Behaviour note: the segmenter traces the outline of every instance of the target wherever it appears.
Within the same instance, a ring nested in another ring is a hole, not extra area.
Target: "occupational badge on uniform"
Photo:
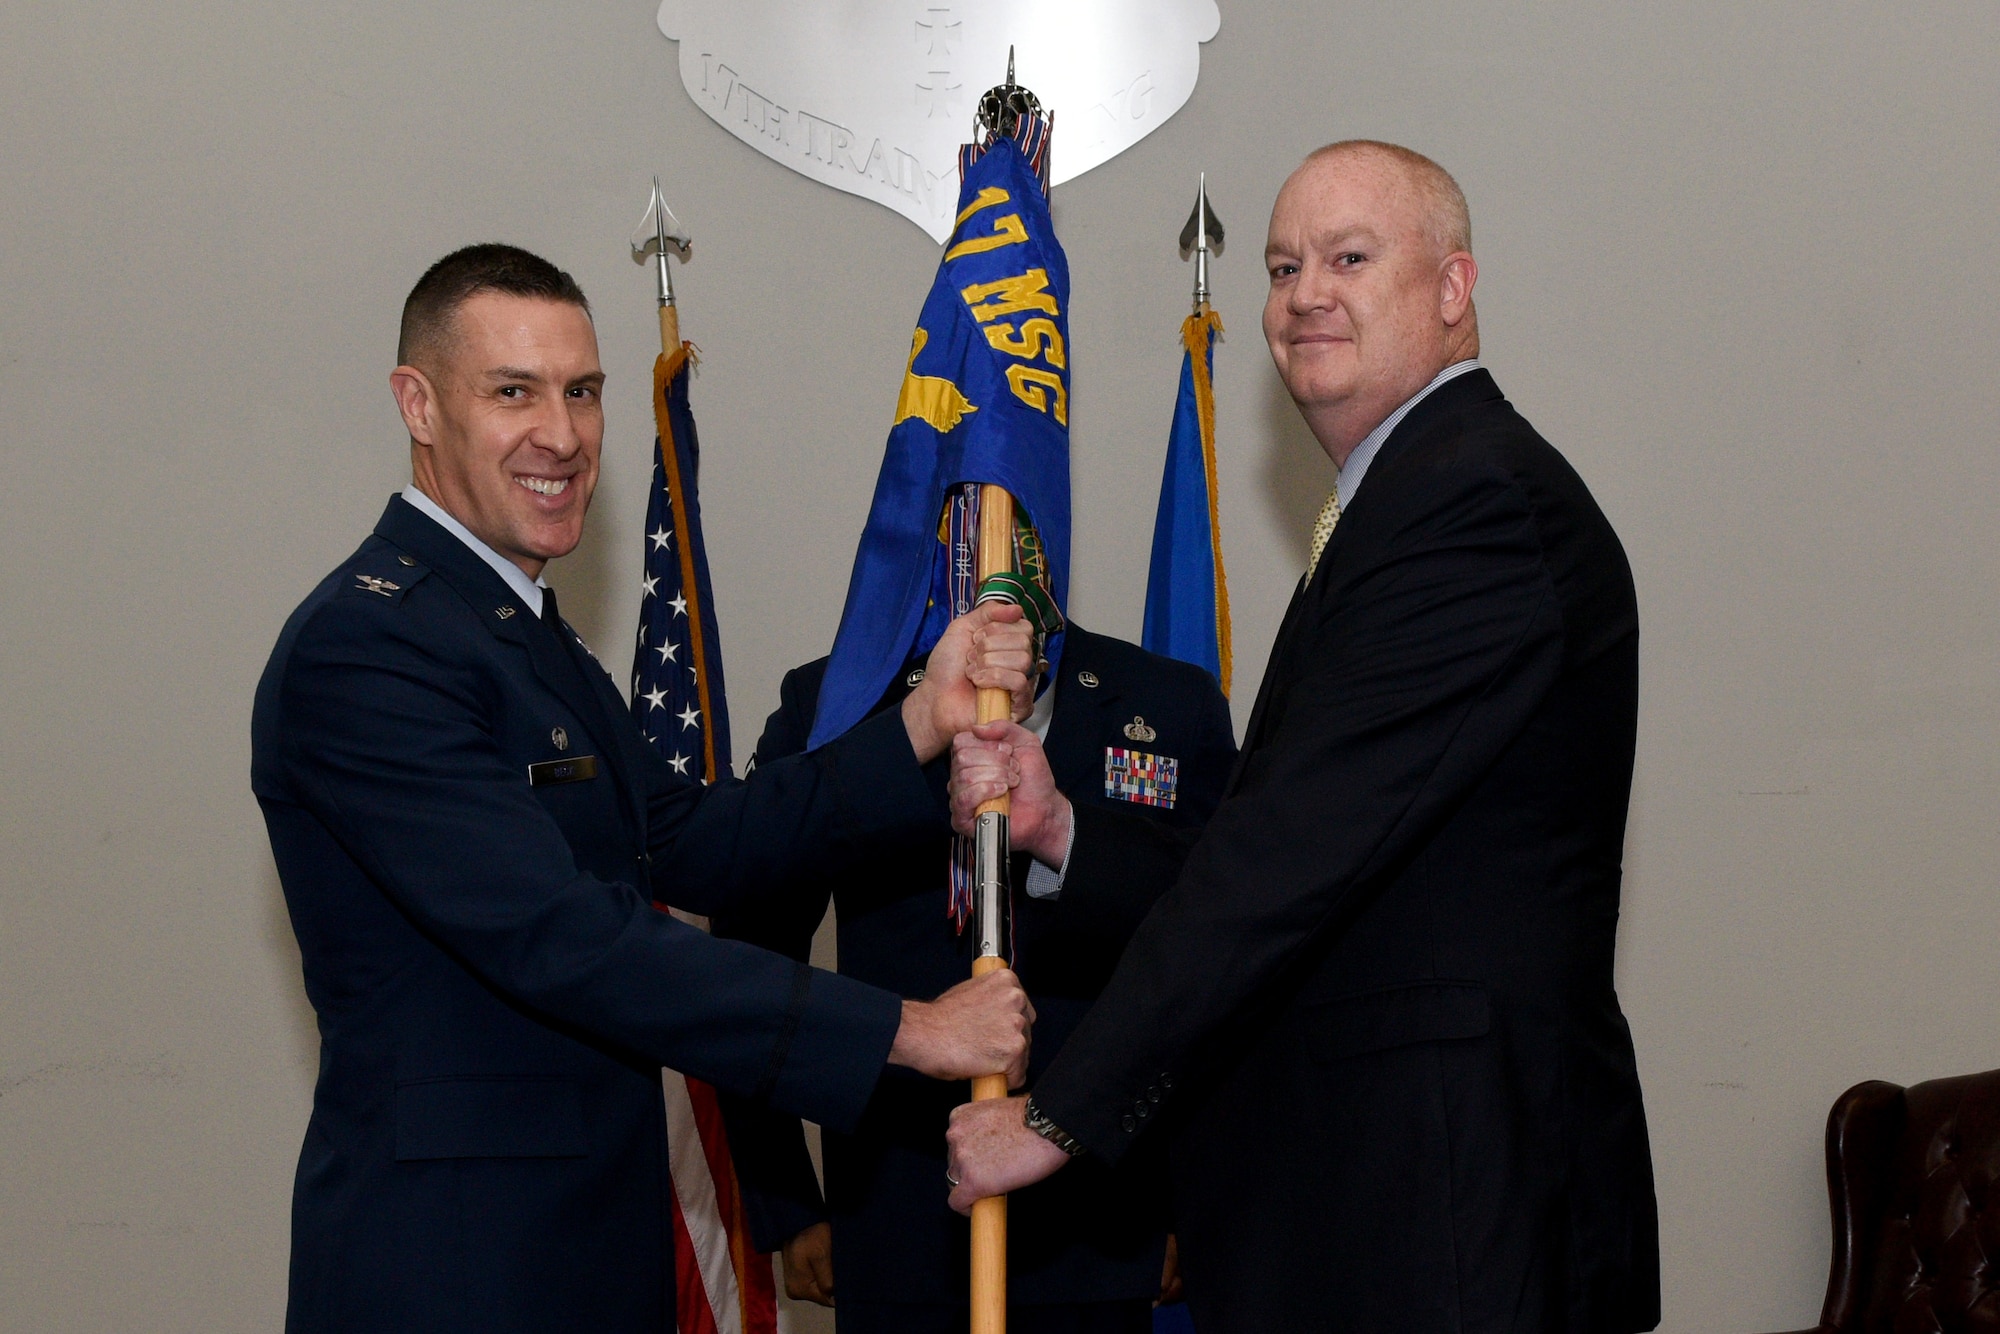
[[[1157,740],[1157,731],[1146,723],[1142,716],[1135,716],[1133,720],[1122,728],[1123,733],[1127,739],[1137,742],[1148,743]]]
[[[1093,672],[1086,670],[1079,672],[1076,678],[1079,684],[1087,688],[1095,688],[1099,686],[1100,680]]]
[[[1178,760],[1172,757],[1107,746],[1105,754],[1105,793],[1109,798],[1170,809],[1175,807],[1177,796]]]
[[[375,593],[385,597],[391,597],[402,586],[390,580],[363,574],[357,574],[357,590]]]
[[[907,674],[905,681],[906,686],[913,689],[925,679],[927,669],[920,667],[912,670]]]
[[[518,609],[511,605],[503,605],[495,609],[495,613],[498,618],[504,621],[510,618],[516,614]]]
[[[558,751],[568,749],[569,740],[566,730],[561,725],[552,729],[550,736],[551,742]]]

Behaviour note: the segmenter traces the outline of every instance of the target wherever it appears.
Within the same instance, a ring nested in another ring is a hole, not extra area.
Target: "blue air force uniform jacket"
[[[806,1226],[830,1216],[834,1226],[834,1274],[840,1297],[874,1303],[963,1301],[967,1291],[967,1225],[947,1204],[943,1137],[951,1108],[967,1099],[968,1087],[910,1078],[893,1069],[885,1075],[858,1126],[832,1128],[825,1138],[826,1196],[823,1204],[797,1121],[726,1100],[739,1174],[757,1245],[771,1250]],[[1228,705],[1207,672],[1071,625],[1052,688],[1056,693],[1045,749],[1057,785],[1081,808],[1117,807],[1164,831],[1197,831],[1215,808],[1236,754]],[[948,829],[939,826],[883,844],[835,875],[803,877],[778,902],[720,916],[715,929],[805,957],[830,897],[836,905],[840,973],[915,999],[932,997],[969,975],[973,933],[956,934],[947,913]],[[1141,1156],[1117,1171],[1087,1160],[1010,1199],[1010,1298],[1017,1303],[1102,1302],[1155,1296],[1166,1229],[1165,1163]],[[1101,883],[1049,900],[1023,894],[1028,859],[1017,855],[1014,869],[1015,965],[1037,1010],[1029,1081],[1051,1063],[1107,979],[1161,882],[1149,878],[1129,887]],[[790,672],[756,751],[759,773],[803,749],[813,721],[825,659]],[[914,661],[882,702],[888,713],[913,684]],[[1169,778],[1149,758],[1166,759],[1176,770]]]
[[[290,1331],[666,1331],[674,1326],[667,1151],[658,1066],[664,1064],[824,1125],[852,1128],[872,1094],[901,1016],[897,996],[734,941],[716,940],[656,909],[657,901],[711,914],[853,855],[857,846],[935,828],[942,813],[895,716],[873,720],[831,747],[705,788],[675,774],[641,739],[611,681],[568,628],[543,624],[471,549],[398,497],[368,539],[289,618],[256,693],[252,770],[321,1032],[321,1068],[294,1186]]]

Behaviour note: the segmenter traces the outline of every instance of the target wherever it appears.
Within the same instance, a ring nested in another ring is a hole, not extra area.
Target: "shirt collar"
[[[1443,369],[1422,389],[1393,412],[1360,442],[1337,473],[1336,486],[1342,511],[1351,506],[1364,476],[1383,443],[1415,406],[1436,389],[1453,379],[1481,367],[1477,357],[1457,362]]]
[[[527,606],[530,613],[539,618],[543,604],[542,590],[546,583],[540,578],[530,581],[524,571],[483,542],[435,501],[412,484],[401,493],[405,500],[448,531],[492,568]]]

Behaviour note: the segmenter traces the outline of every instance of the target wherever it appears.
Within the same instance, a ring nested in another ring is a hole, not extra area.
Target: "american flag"
[[[632,673],[631,708],[643,734],[677,772],[706,783],[731,770],[729,735],[720,652],[697,496],[698,443],[687,395],[693,345],[685,344],[655,362],[654,403],[658,431],[646,528],[643,585]],[[663,1068],[671,1172],[678,1328],[681,1334],[775,1334],[778,1327],[774,1278],[770,1259],[752,1249],[715,1091],[704,1083]]]
[[[642,596],[632,675],[631,707],[643,733],[678,772],[707,782],[730,769],[729,734],[720,654],[697,498],[698,443],[687,396],[692,347],[685,345],[656,362],[654,396],[659,431],[647,517]]]

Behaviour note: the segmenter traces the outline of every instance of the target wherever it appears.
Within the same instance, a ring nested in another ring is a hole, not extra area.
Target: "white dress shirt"
[[[539,619],[543,603],[542,590],[546,583],[539,577],[531,581],[518,566],[492,549],[427,495],[412,484],[401,493],[406,501],[441,525],[490,566],[526,604],[529,612]]]

